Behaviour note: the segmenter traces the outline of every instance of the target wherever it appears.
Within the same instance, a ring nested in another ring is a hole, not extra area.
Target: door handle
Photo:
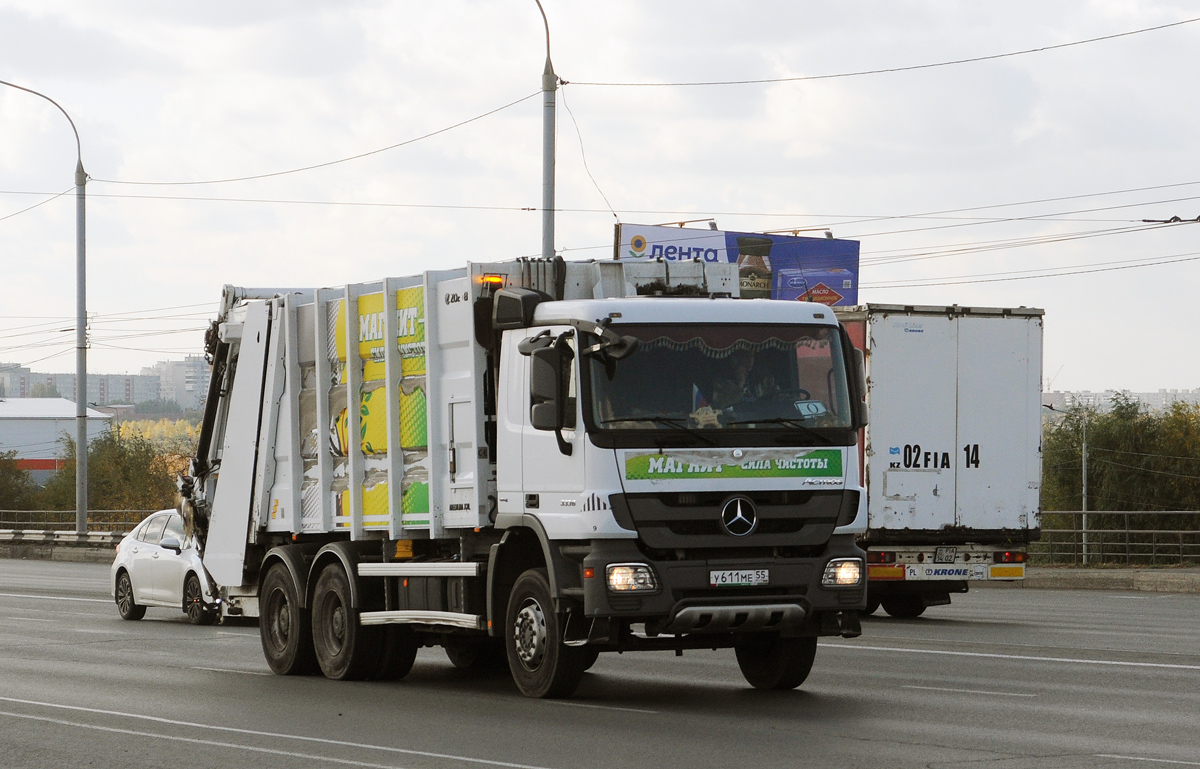
[[[156,552],[152,554],[152,558],[154,559],[158,559],[160,555],[160,554]]]

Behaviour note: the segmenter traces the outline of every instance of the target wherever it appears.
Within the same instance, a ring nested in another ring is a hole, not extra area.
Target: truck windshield
[[[730,429],[800,430],[850,428],[852,421],[841,342],[836,327],[801,325],[723,324],[621,325],[612,329],[640,340],[635,352],[618,362],[601,353],[585,357],[590,375],[592,422],[598,430],[695,431]]]

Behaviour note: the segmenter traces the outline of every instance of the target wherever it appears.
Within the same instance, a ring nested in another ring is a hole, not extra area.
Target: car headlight
[[[644,591],[653,591],[658,589],[657,579],[651,567],[646,564],[612,564],[607,567],[607,583],[610,590],[617,592]]]
[[[827,563],[822,578],[822,587],[846,587],[858,585],[862,580],[863,571],[862,560],[857,558],[846,558],[842,559],[833,559]]]

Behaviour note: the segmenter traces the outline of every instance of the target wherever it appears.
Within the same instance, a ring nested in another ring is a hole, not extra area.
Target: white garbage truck
[[[1029,544],[1040,536],[1042,309],[870,304],[835,309],[857,348],[867,353],[869,426],[865,430],[863,467],[868,494],[868,525],[859,542],[868,552],[869,592],[867,614],[881,607],[892,617],[918,617],[927,607],[949,604],[953,593],[966,593],[972,583],[1023,580]]]
[[[847,332],[829,307],[812,303],[738,299],[736,264],[512,260],[322,289],[227,288],[205,344],[213,369],[197,453],[181,486],[185,519],[200,543],[224,616],[258,617],[263,651],[276,674],[320,672],[333,679],[398,678],[409,672],[419,646],[443,646],[452,664],[466,669],[506,664],[522,694],[534,697],[568,696],[601,652],[732,648],[745,679],[758,689],[794,688],[810,673],[819,636],[856,637],[866,598],[865,554],[855,540],[866,531],[866,498],[857,439],[866,419],[864,368]]]

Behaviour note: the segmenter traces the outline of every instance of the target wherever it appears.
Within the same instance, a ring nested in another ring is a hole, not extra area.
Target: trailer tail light
[[[1026,563],[1028,559],[1028,553],[1021,551],[999,551],[994,554],[994,563]]]
[[[888,564],[896,562],[896,553],[888,551],[868,551],[867,556],[867,562],[877,564]]]

